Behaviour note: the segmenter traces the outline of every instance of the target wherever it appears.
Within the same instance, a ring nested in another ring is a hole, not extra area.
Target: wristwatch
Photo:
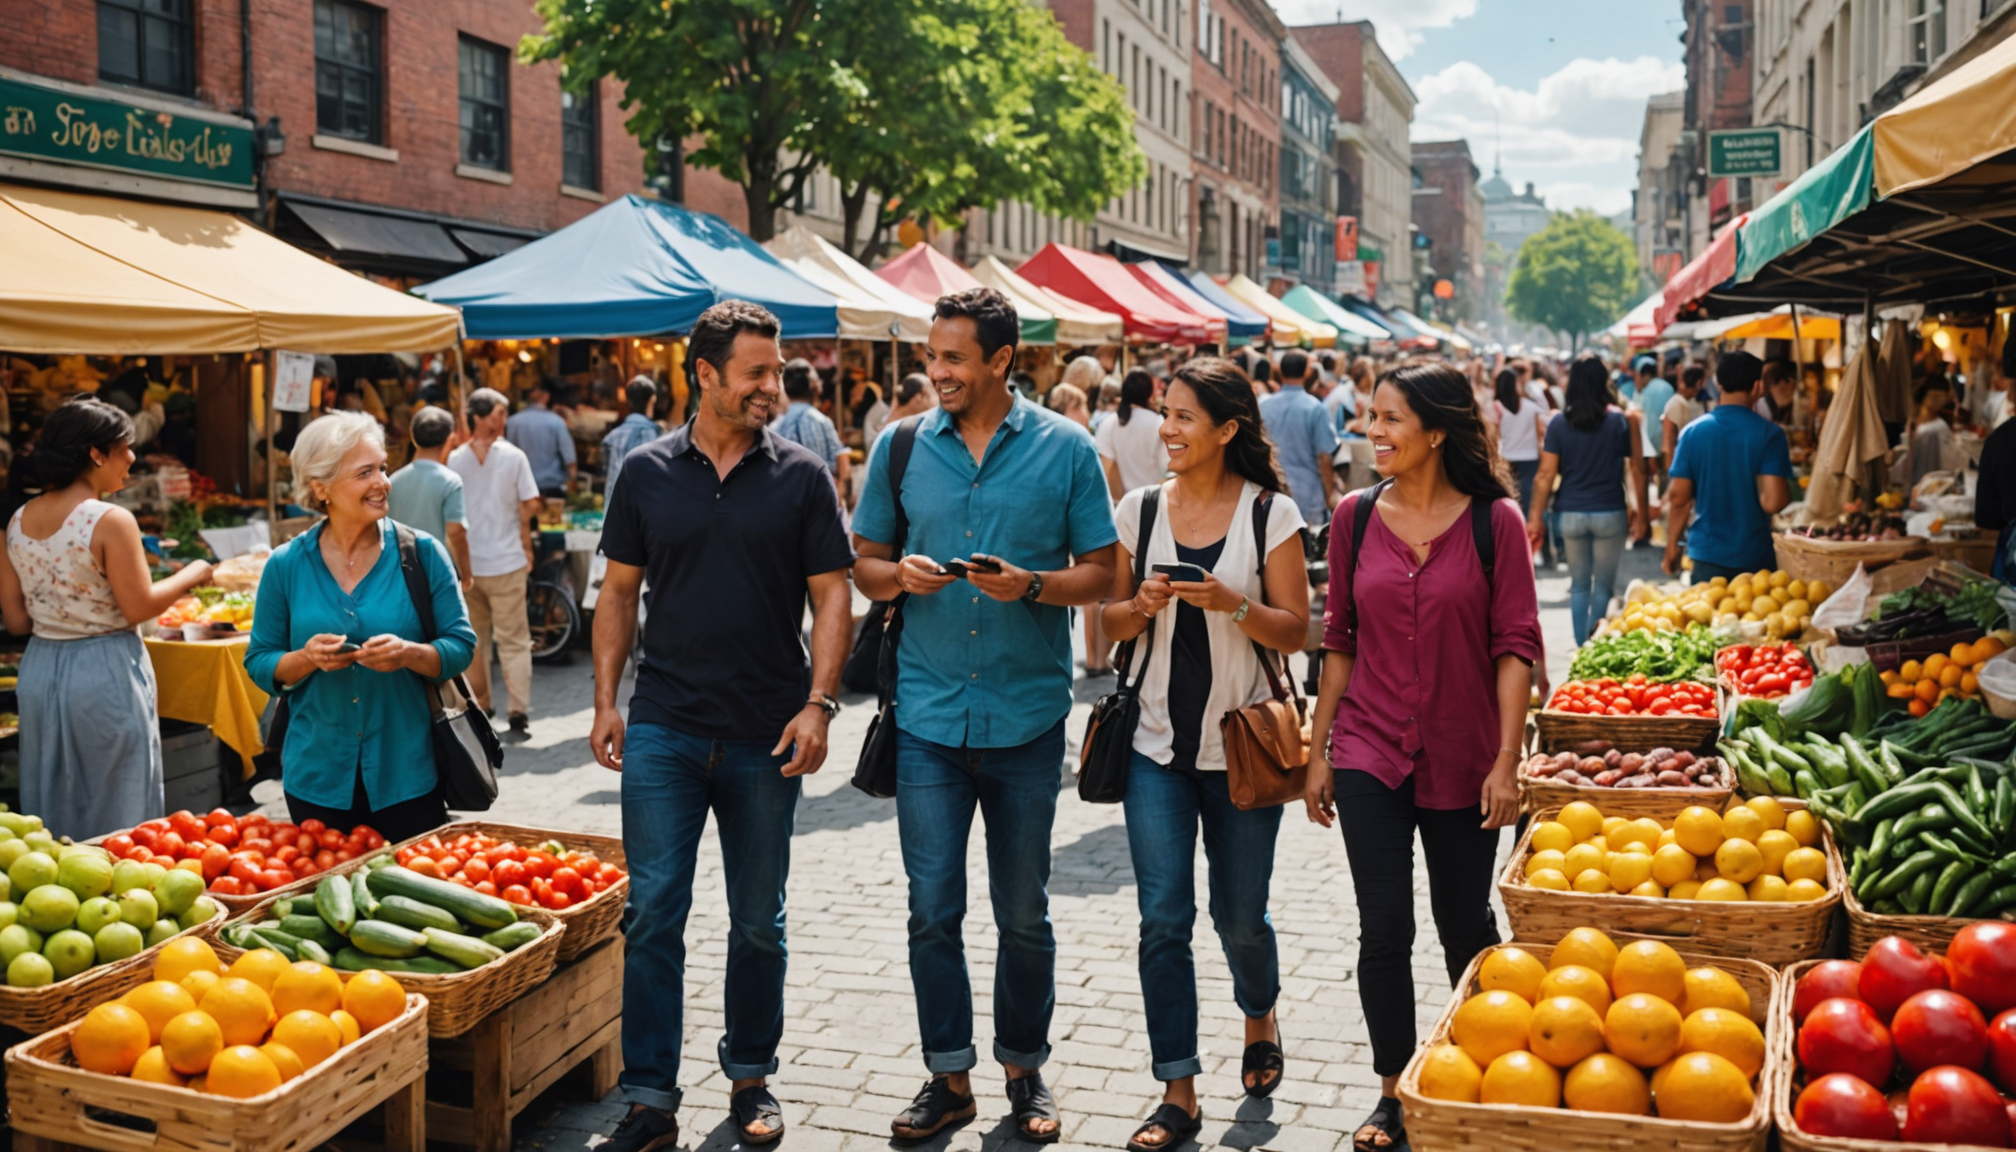
[[[1032,571],[1030,584],[1020,599],[1033,603],[1038,601],[1044,587],[1044,578],[1042,573]]]
[[[816,694],[807,700],[807,704],[818,706],[826,715],[829,720],[836,716],[841,707],[840,701],[835,697],[829,694]]]
[[[1242,598],[1241,604],[1231,617],[1232,622],[1236,624],[1241,623],[1248,615],[1250,608],[1250,598]]]

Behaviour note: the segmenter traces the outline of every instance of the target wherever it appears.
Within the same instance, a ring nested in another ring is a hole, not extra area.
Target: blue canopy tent
[[[762,304],[780,319],[784,339],[836,337],[839,327],[836,298],[803,279],[722,219],[631,194],[610,203],[580,221],[486,263],[414,289],[416,296],[461,307],[468,339],[599,338],[686,333],[705,309],[726,298]]]
[[[1390,316],[1382,309],[1358,296],[1346,294],[1337,298],[1343,307],[1391,333],[1394,340],[1403,344],[1419,338],[1413,328]]]
[[[1205,272],[1200,271],[1183,278],[1188,286],[1200,296],[1228,316],[1228,334],[1234,345],[1266,338],[1271,320],[1237,299],[1218,284]]]

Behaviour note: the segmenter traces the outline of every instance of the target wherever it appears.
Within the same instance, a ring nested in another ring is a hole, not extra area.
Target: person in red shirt
[[[1323,665],[1312,731],[1328,734],[1311,748],[1305,800],[1309,819],[1326,827],[1341,822],[1360,915],[1359,987],[1383,1099],[1353,1137],[1356,1148],[1376,1152],[1407,1141],[1394,1086],[1417,1041],[1413,981],[1413,839],[1418,829],[1425,851],[1432,909],[1452,988],[1475,956],[1500,940],[1489,900],[1499,834],[1519,813],[1516,771],[1535,662],[1543,655],[1535,583],[1509,469],[1498,456],[1467,380],[1446,362],[1415,360],[1386,372],[1375,389],[1367,431],[1383,483],[1346,499],[1332,523]],[[1353,555],[1357,502],[1374,500],[1358,557]],[[1473,505],[1485,502],[1488,525],[1473,524]],[[1478,549],[1479,528],[1489,533],[1491,562]]]

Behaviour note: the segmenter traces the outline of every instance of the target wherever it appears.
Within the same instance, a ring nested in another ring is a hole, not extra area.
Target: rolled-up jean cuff
[[[1187,1059],[1165,1063],[1155,1063],[1151,1065],[1151,1073],[1156,1080],[1163,1083],[1199,1076],[1203,1070],[1200,1059],[1194,1056]]]
[[[1024,1069],[1035,1069],[1041,1067],[1047,1060],[1050,1054],[1050,1047],[1046,1044],[1039,1053],[1019,1053],[1006,1048],[997,1040],[993,1046],[994,1056],[997,1061],[1004,1064],[1011,1064]]]
[[[625,1098],[629,1103],[639,1104],[666,1112],[677,1112],[682,1102],[683,1090],[676,1087],[670,1091],[626,1084],[622,1086]]]
[[[731,1080],[762,1078],[776,1074],[779,1067],[779,1060],[774,1056],[765,1063],[736,1064],[728,1060],[726,1050],[726,1038],[721,1041],[717,1054],[724,1077]]]
[[[960,1050],[946,1053],[925,1052],[925,1061],[928,1071],[937,1074],[969,1071],[977,1065],[977,1051],[972,1045]]]

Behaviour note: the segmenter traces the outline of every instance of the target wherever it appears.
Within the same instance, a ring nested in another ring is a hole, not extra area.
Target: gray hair
[[[415,446],[422,449],[435,449],[448,441],[455,429],[455,420],[452,413],[442,407],[428,407],[414,413],[410,421],[410,434]]]
[[[1062,383],[1074,385],[1083,393],[1089,395],[1095,391],[1106,376],[1106,371],[1097,359],[1091,356],[1079,356],[1068,363],[1062,378]]]
[[[333,480],[343,457],[361,442],[368,441],[382,451],[385,445],[383,429],[376,419],[362,412],[334,412],[315,419],[302,427],[290,455],[294,477],[294,493],[297,502],[314,511],[325,511],[325,506],[314,494],[313,483],[326,484]]]
[[[471,422],[485,418],[499,408],[508,408],[509,400],[501,393],[491,388],[482,388],[474,391],[467,397],[466,404],[467,412]]]

